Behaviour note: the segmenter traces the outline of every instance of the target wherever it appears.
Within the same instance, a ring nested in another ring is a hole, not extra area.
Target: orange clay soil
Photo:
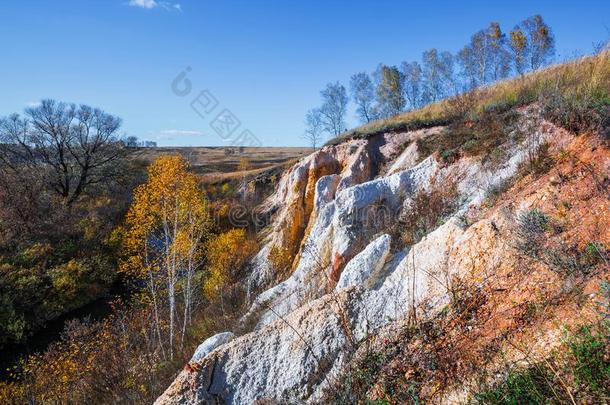
[[[549,232],[549,243],[572,247],[582,253],[589,242],[600,242],[606,247],[610,245],[610,151],[597,136],[579,136],[552,151],[553,164],[550,170],[539,176],[528,175],[521,178],[497,200],[494,206],[481,214],[487,221],[477,222],[477,251],[472,253],[472,273],[454,282],[457,298],[447,311],[451,315],[438,317],[431,323],[430,329],[437,332],[424,331],[411,340],[402,335],[395,342],[401,348],[391,361],[385,365],[376,384],[369,393],[372,399],[386,399],[387,387],[393,384],[406,384],[417,373],[417,381],[425,382],[420,392],[422,399],[435,403],[457,398],[480,382],[477,378],[504,370],[511,363],[540,361],[559,345],[563,328],[592,322],[599,317],[595,304],[599,299],[601,280],[610,280],[610,268],[602,259],[586,273],[568,274],[554,271],[542,262],[525,256],[514,247],[515,211],[537,208],[548,216],[556,229]],[[504,253],[492,273],[481,270],[486,250],[491,250],[501,242]],[[433,369],[421,366],[432,360],[436,365]]]

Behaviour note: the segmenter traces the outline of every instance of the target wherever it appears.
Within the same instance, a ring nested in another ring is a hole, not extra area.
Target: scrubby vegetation
[[[538,209],[533,209],[519,214],[518,219],[516,247],[522,252],[529,257],[547,264],[551,269],[559,273],[571,275],[586,274],[597,265],[607,260],[606,248],[603,244],[593,241],[588,243],[582,250],[578,246],[568,245],[561,239],[560,235],[562,231],[561,225],[553,221],[546,215]]]
[[[60,341],[52,344],[46,351],[23,358],[21,362],[9,369],[4,382],[0,383],[0,403],[79,403],[100,402],[141,403],[150,402],[162,392],[203,339],[231,324],[242,311],[246,298],[245,284],[241,283],[245,263],[256,252],[256,240],[247,229],[255,227],[248,224],[242,229],[228,229],[214,224],[204,187],[189,170],[188,162],[178,156],[162,156],[149,166],[147,181],[135,189],[133,201],[122,224],[120,215],[105,223],[112,261],[106,266],[83,267],[83,263],[95,263],[94,248],[83,253],[83,262],[70,260],[61,267],[50,266],[49,274],[56,288],[61,288],[67,304],[75,306],[88,298],[81,292],[98,288],[91,275],[106,271],[109,284],[119,276],[130,292],[125,301],[114,301],[114,312],[103,321],[75,320],[67,324]],[[27,260],[49,260],[49,248],[27,249]],[[46,293],[45,297],[56,305],[58,299]],[[38,303],[31,296],[23,295],[20,299]],[[91,210],[88,220],[96,221]]]
[[[498,381],[474,395],[473,403],[488,404],[542,403],[602,403],[610,398],[610,343],[608,339],[610,332],[610,325],[603,323],[599,325],[586,325],[578,327],[576,331],[567,331],[562,345],[551,357],[541,362],[512,368]]]
[[[430,232],[438,227],[449,217],[453,214],[459,205],[459,195],[456,183],[451,181],[443,182],[438,179],[431,184],[429,189],[420,191],[404,205],[398,219],[392,230],[394,240],[401,246],[413,245],[418,242]]]
[[[129,204],[131,189],[142,179],[142,169],[137,160],[130,157],[130,151],[116,136],[120,126],[119,119],[100,110],[85,106],[68,105],[45,99],[40,106],[28,109],[25,118],[15,114],[0,120],[0,349],[8,344],[23,343],[49,321],[101,297],[114,287],[119,277],[116,270],[118,247],[113,229],[121,220]]]
[[[486,320],[477,318],[482,314],[478,309],[485,304],[482,292],[467,288],[460,290],[467,295],[455,296],[450,307],[432,320],[404,327],[397,333],[388,335],[380,343],[374,335],[362,343],[358,360],[341,379],[334,384],[325,401],[336,404],[371,403],[402,404],[416,404],[439,399],[455,383],[472,385],[472,372],[480,382],[471,387],[473,394],[464,402],[480,404],[553,403],[603,403],[610,398],[610,326],[602,311],[596,322],[565,329],[560,345],[542,360],[533,360],[524,349],[514,347],[524,359],[516,362],[507,361],[504,370],[486,373],[484,367],[488,366],[494,354],[500,351],[500,341],[508,338],[499,336],[488,346],[481,348],[480,353],[484,358],[473,357],[469,354],[454,351],[461,345],[456,339],[469,341],[475,337],[469,335]],[[606,305],[610,297],[606,288],[605,293]]]
[[[417,141],[418,150],[422,156],[428,156],[436,152],[444,162],[451,163],[465,156],[483,156],[484,162],[496,163],[503,160],[505,152],[499,147],[513,137],[520,136],[515,125],[519,115],[516,111],[512,110],[504,112],[491,111],[484,111],[473,120],[457,120],[453,122],[441,133],[424,138]]]

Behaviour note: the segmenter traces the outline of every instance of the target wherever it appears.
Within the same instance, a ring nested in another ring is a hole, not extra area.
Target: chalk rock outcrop
[[[212,336],[199,345],[196,350],[190,361],[191,362],[199,362],[204,358],[212,351],[221,345],[225,344],[232,340],[236,336],[231,332],[224,332]]]
[[[467,226],[464,221],[465,214],[479,206],[487,189],[499,185],[514,174],[527,155],[524,143],[512,145],[510,157],[503,165],[484,168],[480,160],[465,158],[450,165],[440,163],[432,156],[419,160],[412,133],[380,135],[366,140],[354,140],[335,146],[329,146],[300,161],[282,177],[277,192],[266,203],[266,208],[275,213],[265,244],[253,262],[252,287],[261,287],[274,279],[273,270],[266,263],[271,247],[296,237],[296,257],[291,276],[258,294],[244,318],[244,322],[254,321],[254,330],[219,346],[211,344],[200,349],[206,357],[196,356],[202,367],[182,371],[156,404],[192,404],[218,401],[234,404],[250,404],[260,400],[295,402],[314,402],[320,400],[324,392],[350,362],[354,347],[363,338],[415,312],[432,316],[450,302],[449,281],[456,277],[473,271],[473,262],[483,275],[510,261],[505,230],[507,221],[506,213],[499,210],[477,218]],[[389,230],[408,199],[429,187],[431,181],[449,181],[456,183],[460,196],[457,211],[415,245],[392,251]],[[537,135],[543,140],[548,128]],[[382,166],[390,169],[380,175]]]
[[[157,400],[155,404],[191,404],[214,403],[252,404],[259,400],[269,399],[293,401],[320,395],[320,388],[328,375],[337,372],[337,366],[347,359],[345,348],[350,344],[344,332],[341,320],[333,310],[334,300],[326,297],[312,302],[293,312],[284,320],[252,333],[237,338],[213,352],[202,362],[201,367],[197,372],[182,371],[170,388]],[[344,306],[349,302],[359,301],[351,297],[355,292],[346,291],[336,296],[336,302]]]
[[[352,259],[345,267],[335,288],[340,289],[352,286],[360,285],[364,285],[367,280],[374,274],[379,272],[383,267],[390,252],[391,238],[389,234],[384,234],[373,241],[361,252]]]

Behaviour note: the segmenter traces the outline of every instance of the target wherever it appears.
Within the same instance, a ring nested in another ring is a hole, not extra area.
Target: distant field
[[[249,165],[248,174],[255,174],[261,171],[278,166],[311,153],[313,149],[304,147],[246,147],[242,148],[234,147],[157,147],[143,149],[140,157],[146,161],[153,161],[157,156],[172,154],[180,154],[191,162],[193,170],[212,181],[238,176],[244,174],[239,171],[240,162],[246,157]]]

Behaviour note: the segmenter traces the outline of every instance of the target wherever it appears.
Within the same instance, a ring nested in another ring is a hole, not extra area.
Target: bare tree
[[[506,49],[506,38],[497,22],[492,22],[487,29],[479,31],[472,35],[469,43],[463,49],[458,52],[457,58],[462,68],[462,75],[466,81],[466,88],[472,89],[507,76],[510,69],[510,63],[508,51]]]
[[[530,50],[529,51],[530,58],[529,63],[531,69],[536,70],[547,63],[554,54],[555,50],[555,41],[554,36],[549,26],[544,21],[540,15],[535,15],[523,21],[522,24],[524,30],[527,35]]]
[[[345,121],[345,117],[347,109],[348,98],[346,88],[338,82],[333,83],[329,83],[325,89],[321,91],[322,105],[319,110],[321,115],[324,128],[327,132],[336,137],[346,129]]]
[[[25,167],[38,173],[68,207],[91,187],[111,182],[121,176],[123,168],[121,163],[126,154],[126,149],[116,136],[122,120],[100,110],[84,105],[78,107],[52,100],[43,100],[40,106],[26,109],[26,119],[15,114],[0,121],[0,138],[3,145],[0,151],[0,161],[4,170],[16,172],[21,170]]]
[[[373,118],[373,104],[375,96],[374,87],[371,79],[368,74],[364,72],[353,74],[350,81],[350,87],[352,98],[357,106],[356,111],[361,122],[366,123],[370,122]]]
[[[305,123],[306,127],[304,137],[309,143],[315,151],[320,142],[321,142],[324,129],[324,125],[322,119],[322,115],[319,109],[310,109],[307,113],[305,119]]]
[[[378,107],[377,108],[379,114],[383,117],[390,117],[398,114],[404,110],[405,102],[403,87],[404,83],[404,78],[402,74],[396,66],[392,66],[380,65],[377,71],[378,82],[376,91]]]
[[[423,53],[423,74],[425,82],[423,97],[425,102],[435,102],[455,92],[454,64],[453,56],[448,52],[439,53],[436,49],[431,49]]]
[[[415,62],[403,62],[401,66],[404,79],[404,92],[406,101],[408,104],[410,109],[416,109],[421,107],[422,85],[422,68],[418,62],[414,61]]]
[[[475,63],[477,76],[477,81],[478,85],[482,85],[487,82],[489,67],[488,63],[489,61],[489,52],[488,37],[485,31],[482,30],[475,33],[472,37],[469,45],[472,51],[473,61]]]
[[[478,75],[474,51],[471,46],[467,45],[459,51],[457,55],[457,59],[462,68],[461,73],[462,77],[464,78],[466,90],[471,90],[479,86],[478,79]]]

